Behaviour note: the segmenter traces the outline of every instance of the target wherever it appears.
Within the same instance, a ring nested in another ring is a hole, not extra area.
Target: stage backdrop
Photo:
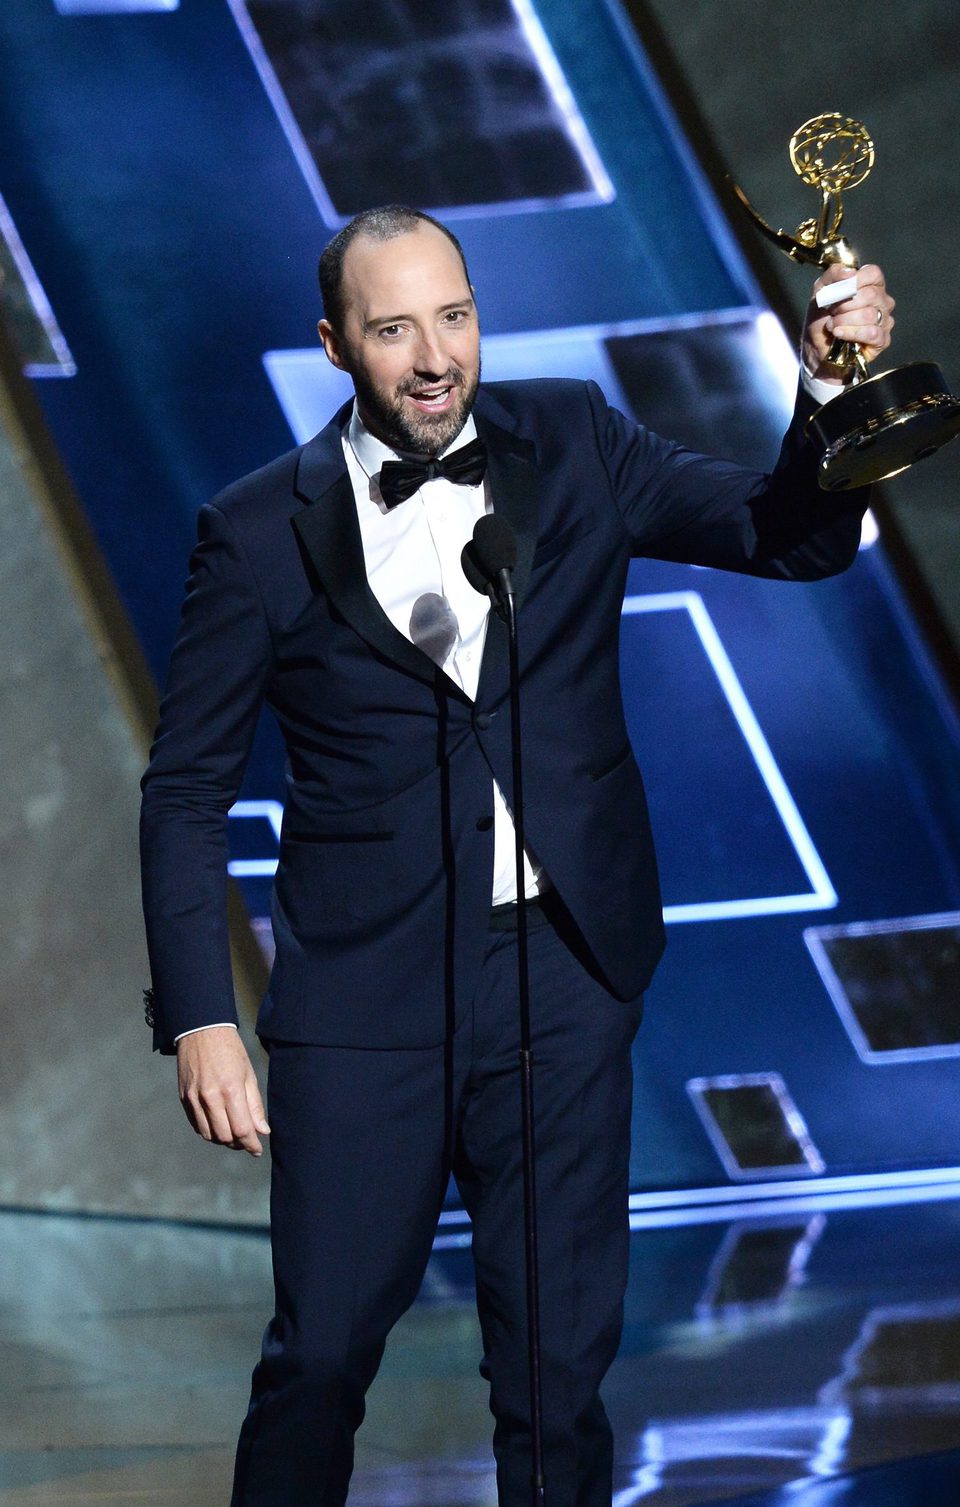
[[[218,488],[318,429],[344,394],[316,348],[316,254],[355,209],[389,199],[411,201],[450,220],[463,242],[482,314],[486,376],[593,376],[624,411],[693,446],[753,462],[773,459],[797,376],[789,345],[759,292],[617,0],[370,0],[361,11],[323,0],[22,0],[0,13],[0,118],[5,146],[2,225],[7,282],[29,372],[145,651],[160,676],[172,641],[197,507]],[[781,1182],[950,1168],[958,1159],[960,793],[957,727],[883,552],[869,529],[856,567],[839,581],[787,587],[648,562],[633,566],[622,621],[623,686],[631,735],[649,784],[671,940],[637,1047],[634,1201],[697,1198],[696,1189],[737,1185],[745,1198]],[[233,821],[233,863],[262,943],[283,788],[277,736],[263,729]]]

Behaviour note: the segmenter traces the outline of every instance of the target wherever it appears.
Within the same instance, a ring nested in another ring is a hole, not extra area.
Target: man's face
[[[472,409],[480,374],[479,329],[474,301],[457,250],[437,228],[423,223],[415,230],[382,242],[360,235],[347,248],[343,267],[344,329],[337,333],[326,319],[318,327],[329,360],[353,378],[361,418],[371,432],[394,449],[432,455],[446,448],[460,431]]]

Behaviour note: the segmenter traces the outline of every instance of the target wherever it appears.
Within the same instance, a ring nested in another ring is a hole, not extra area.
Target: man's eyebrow
[[[390,325],[414,320],[411,314],[397,313],[397,314],[373,316],[365,321],[363,328],[367,330],[384,325]],[[439,307],[436,311],[438,315],[458,309],[475,308],[475,302],[472,296],[468,295],[462,299],[456,300]]]

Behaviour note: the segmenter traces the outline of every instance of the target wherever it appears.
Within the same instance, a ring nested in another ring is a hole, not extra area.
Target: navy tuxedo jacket
[[[144,901],[154,990],[155,1046],[170,1052],[175,1034],[235,1017],[226,918],[226,815],[237,794],[261,705],[266,701],[280,724],[288,755],[286,803],[273,909],[277,957],[257,1027],[265,1037],[332,1045],[420,1048],[439,1043],[474,990],[488,928],[493,860],[492,778],[512,801],[507,644],[505,625],[491,612],[476,703],[391,625],[367,585],[355,505],[340,444],[346,408],[315,438],[233,485],[201,511],[198,542],[151,761],[143,782],[142,833]],[[640,554],[786,579],[815,579],[845,568],[855,556],[865,496],[827,497],[816,485],[816,458],[801,430],[814,405],[803,394],[771,475],[683,451],[611,410],[594,384],[547,380],[484,385],[474,407],[478,430],[488,443],[492,504],[516,532],[527,840],[573,918],[612,995],[628,1000],[645,989],[663,947],[661,901],[642,781],[628,742],[618,678],[620,610],[629,558]]]

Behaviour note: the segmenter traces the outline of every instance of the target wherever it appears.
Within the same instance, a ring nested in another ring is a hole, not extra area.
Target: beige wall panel
[[[139,777],[146,753],[123,704],[108,647],[98,643],[64,539],[50,526],[43,477],[11,405],[0,402],[0,628],[0,841],[3,881],[0,891],[0,1007],[3,1023],[0,1080],[0,1204],[48,1209],[109,1211],[256,1224],[266,1219],[266,1161],[207,1146],[189,1130],[177,1100],[175,1064],[152,1054],[139,995],[148,978],[140,912],[136,841]]]

